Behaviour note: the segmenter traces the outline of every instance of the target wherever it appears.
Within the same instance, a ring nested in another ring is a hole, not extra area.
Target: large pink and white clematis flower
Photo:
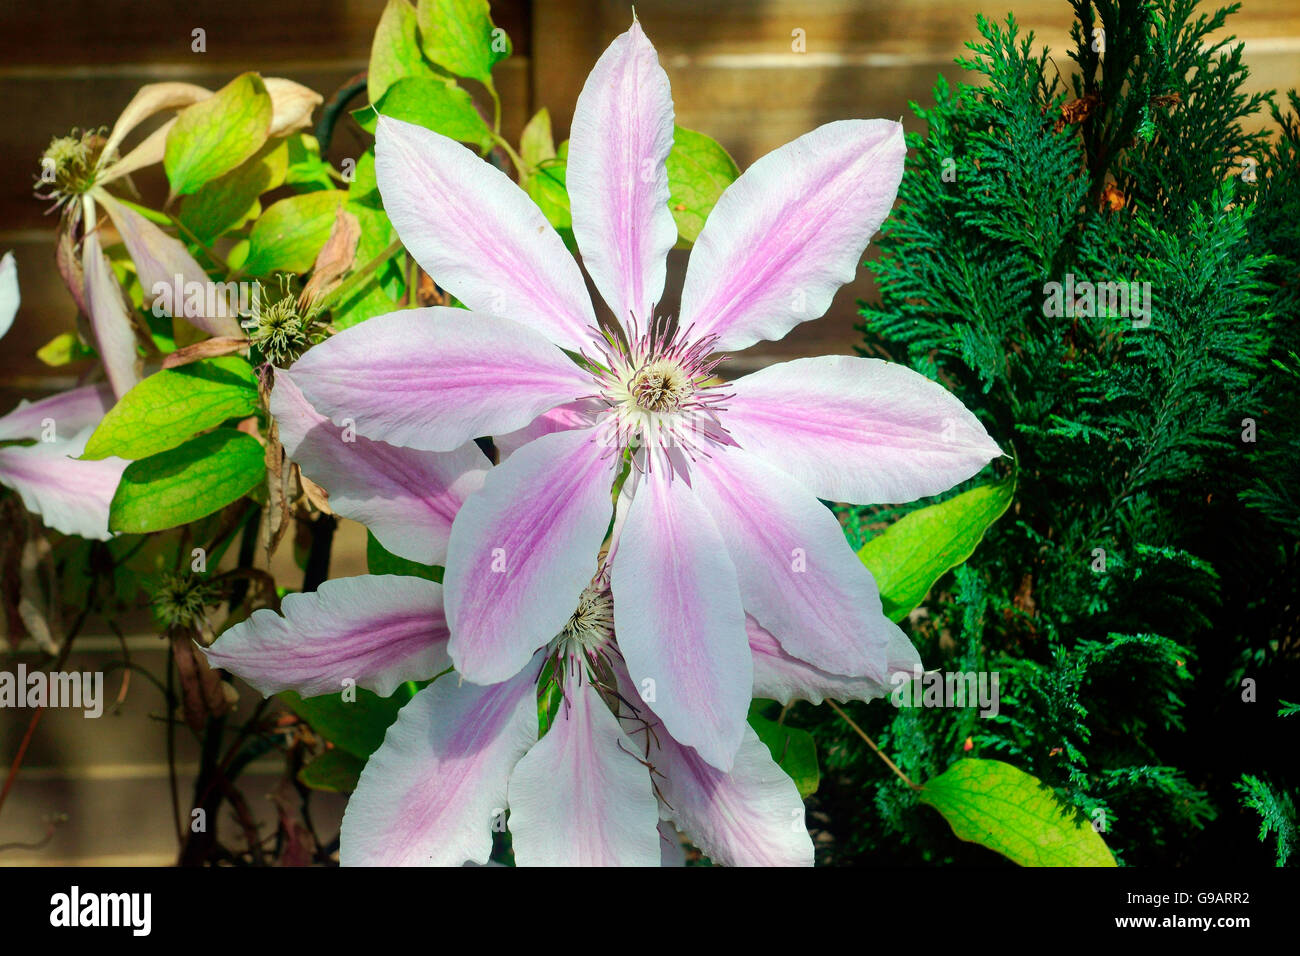
[[[378,124],[376,171],[384,205],[405,245],[422,267],[471,310],[417,309],[376,317],[324,342],[283,373],[320,414],[375,441],[435,452],[452,451],[476,436],[501,435],[510,453],[466,500],[450,531],[445,586],[450,658],[464,679],[485,685],[512,679],[565,626],[610,522],[611,488],[624,466],[634,469],[619,551],[610,570],[619,646],[634,684],[655,684],[654,714],[670,735],[719,771],[731,770],[743,745],[755,662],[745,629],[749,614],[792,656],[820,670],[884,680],[891,633],[875,585],[820,498],[862,503],[906,501],[943,491],[977,472],[1000,451],[974,416],[942,387],[899,365],[835,355],[774,365],[723,386],[712,383],[718,353],[745,348],[823,314],[891,207],[902,172],[905,145],[900,124],[879,119],[830,122],[760,159],[721,195],[694,247],[675,324],[656,314],[675,231],[665,164],[675,130],[669,80],[636,22],[598,60],[575,107],[567,173],[574,231],[588,274],[615,318],[601,329],[577,263],[529,197],[503,174],[458,143],[422,128],[383,117]]]
[[[77,461],[93,431],[113,403],[113,394],[107,385],[78,387],[36,402],[22,401],[15,409],[0,418],[0,484],[15,490],[28,510],[38,515],[44,524],[62,533],[103,540],[111,537],[108,527],[109,507],[127,462],[117,457],[93,461]],[[10,329],[21,299],[14,260],[11,252],[0,261],[0,337]]]

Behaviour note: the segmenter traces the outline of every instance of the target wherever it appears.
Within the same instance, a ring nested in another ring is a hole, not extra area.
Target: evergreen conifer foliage
[[[1247,93],[1242,45],[1223,35],[1236,6],[1201,14],[1192,0],[1074,0],[1073,48],[1065,61],[1038,50],[1013,19],[976,21],[981,37],[959,63],[976,82],[935,85],[933,106],[912,106],[927,131],[910,135],[907,172],[871,268],[880,284],[880,303],[862,306],[863,353],[905,362],[955,391],[1015,458],[1016,500],[966,564],[940,580],[906,624],[928,669],[999,672],[1001,700],[996,716],[950,708],[849,708],[913,780],[931,778],[965,756],[1001,759],[1041,779],[1096,828],[1122,864],[1174,863],[1241,851],[1270,863],[1268,848],[1238,839],[1251,826],[1243,793],[1280,841],[1294,841],[1294,763],[1266,756],[1297,732],[1269,704],[1296,687],[1300,440],[1299,189],[1300,128],[1268,95]],[[830,715],[819,714],[813,727],[825,765],[818,807],[831,859],[880,862],[991,861],[986,852],[962,843]],[[851,536],[868,536],[899,509],[842,510]]]

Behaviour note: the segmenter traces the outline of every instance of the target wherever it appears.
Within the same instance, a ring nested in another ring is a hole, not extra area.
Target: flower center
[[[250,342],[272,366],[285,367],[296,361],[307,348],[324,336],[319,306],[303,302],[303,297],[292,292],[292,277],[288,274],[280,274],[281,298],[268,305],[263,303],[265,294],[260,283],[255,286],[252,309],[240,323],[247,332]]]
[[[603,649],[613,637],[614,622],[612,596],[608,588],[593,583],[582,592],[576,609],[557,637],[557,644],[560,650],[572,653],[593,654]]]
[[[53,200],[57,207],[87,192],[93,186],[107,140],[97,131],[80,131],[74,129],[70,135],[53,139],[41,158],[41,170],[37,180],[36,194],[38,198]]]
[[[657,360],[637,371],[630,382],[628,390],[637,407],[650,412],[675,412],[683,406],[695,390],[681,366],[668,360]]]
[[[597,376],[598,396],[608,406],[601,440],[618,453],[632,448],[634,463],[639,470],[650,470],[657,464],[683,475],[697,454],[707,454],[710,446],[735,444],[718,419],[728,395],[711,379],[720,359],[712,355],[717,336],[708,336],[691,341],[687,335],[675,334],[668,323],[660,318],[645,335],[638,335],[634,323],[626,341],[607,334],[596,359],[590,361],[603,370]]]

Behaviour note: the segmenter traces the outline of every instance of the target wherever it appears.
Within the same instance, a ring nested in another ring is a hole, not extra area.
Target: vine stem
[[[36,709],[29,723],[10,768],[3,787],[0,791],[0,807],[3,807],[13,785],[16,780],[27,750],[39,722],[44,712],[44,704]]]
[[[878,746],[848,715],[845,711],[838,706],[834,701],[828,699],[824,702],[835,711],[849,726],[893,772],[911,789],[919,791],[923,788],[911,780]]]

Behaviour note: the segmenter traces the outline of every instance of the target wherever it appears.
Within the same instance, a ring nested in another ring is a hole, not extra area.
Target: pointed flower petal
[[[614,463],[588,429],[549,434],[528,444],[486,475],[482,489],[468,498],[454,522],[449,543],[445,584],[447,613],[452,635],[449,651],[458,671],[470,680],[488,683],[512,677],[537,649],[557,635],[572,614],[579,597],[596,570],[597,555],[612,513],[611,490]]]
[[[704,760],[700,754],[659,730],[659,747],[652,746],[650,757],[663,801],[661,814],[681,828],[713,861],[729,866],[812,866],[813,845],[804,822],[804,806],[794,782],[781,769],[752,729],[746,724],[732,770],[725,774]]]
[[[590,342],[596,320],[582,275],[562,240],[527,194],[501,172],[458,143],[431,130],[382,116],[376,133],[376,175],[384,207],[406,248],[429,275],[473,311],[513,317],[562,347],[578,351]]]
[[[368,575],[327,581],[315,592],[289,594],[282,603],[282,616],[265,607],[224,633],[206,652],[210,665],[231,671],[267,696],[289,688],[306,697],[343,692],[348,681],[387,697],[404,681],[429,679],[450,666],[446,651],[447,632],[443,615],[441,585],[421,578],[390,575]]]
[[[872,677],[839,675],[822,670],[787,653],[774,636],[751,617],[747,617],[746,625],[754,668],[753,697],[776,700],[784,705],[794,700],[806,700],[816,705],[827,699],[843,701],[854,700],[865,701],[888,696],[894,688],[892,681],[893,675],[900,673],[912,674],[920,659],[909,638],[893,622],[887,622],[892,635],[885,652],[887,681],[882,681]]]
[[[0,448],[0,483],[15,490],[28,510],[40,516],[45,525],[62,533],[101,540],[113,537],[108,528],[109,508],[124,470],[129,463],[117,457],[88,462],[78,460],[94,428],[87,427],[70,439],[39,441],[29,446],[11,446]]]
[[[887,678],[884,653],[893,625],[883,616],[879,591],[870,573],[850,547],[837,519],[813,494],[783,472],[742,449],[729,448],[698,464],[693,482],[723,537],[736,566],[744,608],[780,639],[789,653],[835,673],[869,675],[881,681]]]
[[[906,367],[880,360],[842,356],[822,356],[776,364],[739,379],[731,385],[735,395],[726,413],[726,425],[741,446],[791,475],[820,499],[856,503],[900,503],[939,493],[970,477],[1001,452],[975,416],[945,388]]]
[[[473,441],[447,453],[423,451],[370,440],[339,427],[309,405],[289,372],[277,373],[269,407],[279,426],[279,436],[290,459],[296,462],[306,476],[327,490],[332,511],[366,525],[388,552],[425,564],[444,565],[452,523],[464,500],[480,487],[490,462]]]
[[[265,77],[264,82],[266,90],[272,101],[273,113],[268,135],[272,137],[284,136],[310,126],[312,113],[323,101],[323,96],[309,88],[285,78],[277,77]]]
[[[222,294],[222,286],[212,284],[206,273],[180,241],[168,235],[143,216],[101,191],[96,195],[121,235],[137,271],[147,305],[153,302],[159,285],[174,290],[179,280],[181,296],[172,292],[173,307],[177,315],[211,336],[243,336],[237,316],[237,305],[228,294]],[[193,282],[204,290],[203,303],[213,303],[213,314],[190,314],[189,303],[195,301],[184,287]]]
[[[289,371],[311,406],[338,424],[353,423],[357,432],[373,439],[431,451],[453,451],[476,437],[513,431],[530,423],[538,414],[593,390],[592,378],[542,336],[511,320],[442,307],[399,311],[379,316],[339,333],[308,351]]]
[[[485,687],[460,681],[456,674],[444,675],[402,707],[382,746],[370,757],[344,815],[341,834],[340,861],[344,866],[459,866],[467,861],[484,864],[491,854],[493,828],[502,825],[507,804],[507,780],[516,763],[538,739],[536,683],[541,655],[511,680]]]
[[[98,232],[93,230],[83,239],[83,268],[86,282],[85,295],[89,318],[97,349],[115,396],[119,398],[141,379],[138,367],[134,327],[120,288],[107,258],[102,249]]]
[[[20,304],[20,292],[15,259],[12,252],[8,252],[0,260],[0,339],[8,332],[12,325]]]
[[[635,757],[636,750],[595,688],[586,680],[569,679],[565,689],[566,698],[545,736],[519,761],[509,781],[510,828],[517,866],[657,866],[660,862],[657,801],[652,791],[649,770]]]
[[[0,441],[41,438],[47,431],[47,423],[53,427],[53,436],[70,440],[89,426],[97,425],[114,403],[112,391],[106,384],[74,388],[35,402],[22,401],[13,411],[0,418]]]
[[[704,759],[723,771],[729,769],[740,742],[751,697],[752,669],[735,569],[722,538],[700,500],[683,481],[656,470],[636,489],[613,563],[611,580],[618,642],[633,681],[643,699],[677,740],[696,748]]]
[[[175,81],[167,81],[143,85],[136,93],[119,116],[112,129],[101,155],[101,162],[115,154],[127,135],[149,117],[165,110],[178,110],[212,96],[211,90],[193,84]]]
[[[674,120],[669,80],[638,21],[612,42],[593,68],[577,101],[572,122],[567,176],[574,231],[588,273],[620,322],[635,315],[644,329],[664,288],[667,254],[677,240],[677,229],[670,210],[666,159],[673,146]]]
[[[662,820],[658,827],[660,841],[661,867],[684,867],[686,862],[680,834],[672,824]]]
[[[827,124],[763,156],[726,189],[709,216],[691,254],[681,300],[681,327],[694,329],[694,336],[719,335],[718,350],[736,351],[763,339],[778,340],[797,324],[823,316],[839,287],[852,280],[870,237],[877,231],[891,209],[902,174],[905,149],[901,124],[883,120],[843,120]]]

